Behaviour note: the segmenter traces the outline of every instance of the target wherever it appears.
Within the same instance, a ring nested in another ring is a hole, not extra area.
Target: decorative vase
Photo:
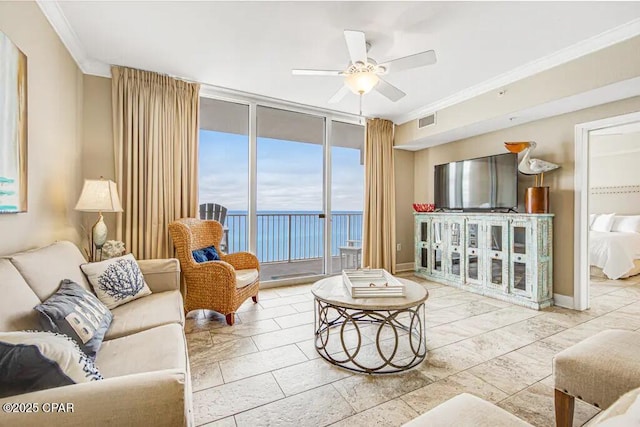
[[[549,187],[530,187],[525,190],[525,212],[529,214],[541,214],[549,212]]]

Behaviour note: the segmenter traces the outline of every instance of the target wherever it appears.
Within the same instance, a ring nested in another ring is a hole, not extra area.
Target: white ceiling
[[[573,46],[640,17],[640,2],[114,2],[75,2],[57,2],[63,16],[51,17],[53,4],[39,3],[86,72],[97,74],[108,74],[107,64],[117,64],[165,73],[217,86],[348,113],[358,113],[358,101],[356,95],[348,96],[339,104],[328,104],[327,100],[341,85],[340,77],[292,77],[291,68],[344,69],[349,61],[342,31],[348,29],[364,31],[372,45],[369,56],[380,62],[435,48],[439,62],[433,66],[390,74],[386,79],[407,93],[406,97],[395,104],[375,92],[367,95],[363,99],[363,114],[402,122],[424,109],[460,95],[469,89],[497,79]]]

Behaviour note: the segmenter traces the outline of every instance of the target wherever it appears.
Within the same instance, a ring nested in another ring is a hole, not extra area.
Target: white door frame
[[[589,133],[594,130],[616,126],[640,121],[640,112],[627,114],[575,125],[575,153],[574,186],[575,193],[574,206],[574,283],[573,308],[577,310],[585,310],[589,308],[589,254],[588,250],[589,236],[588,230],[589,218],[589,142],[590,144]]]

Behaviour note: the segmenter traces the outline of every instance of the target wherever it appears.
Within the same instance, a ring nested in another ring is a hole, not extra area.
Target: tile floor
[[[426,305],[427,338],[428,352],[426,360],[413,370],[400,374],[381,376],[357,375],[330,365],[316,354],[313,339],[313,303],[309,285],[262,290],[258,305],[248,301],[239,309],[234,327],[227,326],[222,315],[201,310],[189,314],[186,325],[194,392],[194,411],[197,425],[218,426],[398,426],[461,392],[469,392],[495,403],[536,426],[554,426],[552,360],[556,353],[589,336],[607,328],[640,329],[640,278],[612,281],[597,278],[591,282],[592,308],[584,313],[555,307],[541,311],[530,310],[427,281],[404,274],[428,288],[430,295]],[[599,410],[577,400],[574,425],[581,425],[595,415]]]

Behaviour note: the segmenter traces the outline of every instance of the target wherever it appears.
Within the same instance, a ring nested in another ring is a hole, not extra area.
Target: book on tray
[[[344,285],[350,293],[352,298],[390,297],[401,297],[405,296],[405,287],[399,280],[383,269],[359,269],[355,270],[343,270],[342,274]]]

